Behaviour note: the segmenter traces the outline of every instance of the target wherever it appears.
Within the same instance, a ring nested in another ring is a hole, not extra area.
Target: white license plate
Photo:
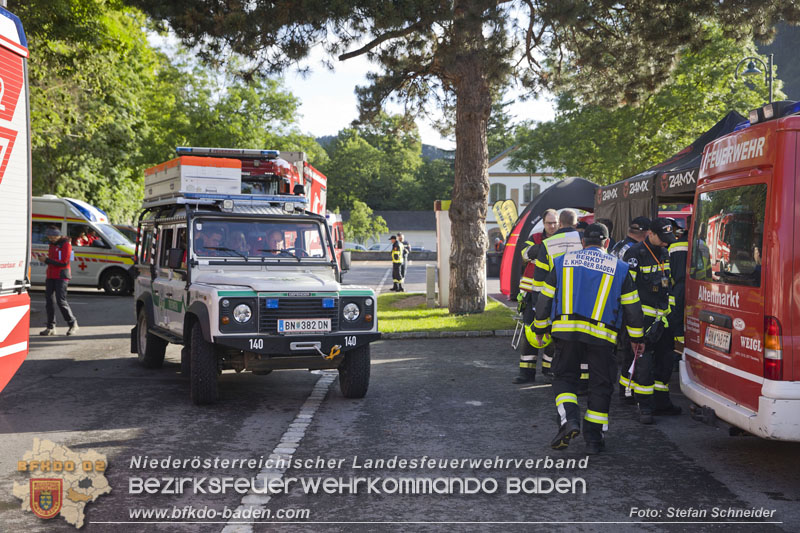
[[[278,319],[278,333],[308,333],[331,332],[331,319],[327,318],[322,318],[318,319]]]
[[[731,340],[731,333],[727,331],[708,326],[706,329],[705,340],[706,345],[722,351],[726,353],[730,352]]]

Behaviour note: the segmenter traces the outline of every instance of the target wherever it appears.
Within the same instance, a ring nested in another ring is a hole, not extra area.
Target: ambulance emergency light
[[[75,210],[79,212],[89,221],[100,223],[108,223],[109,220],[107,214],[103,211],[87,203],[80,200],[69,198],[65,198]]]
[[[280,155],[280,151],[276,150],[243,149],[229,148],[196,147],[177,147],[175,152],[179,155],[214,156],[235,156],[265,159],[277,159]]]

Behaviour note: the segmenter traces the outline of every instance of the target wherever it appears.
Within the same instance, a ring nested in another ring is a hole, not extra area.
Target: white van
[[[132,293],[133,288],[134,244],[109,223],[107,215],[98,209],[83,201],[51,195],[32,198],[32,229],[31,236],[32,244],[31,279],[33,283],[41,284],[45,283],[46,267],[44,260],[47,256],[49,244],[45,234],[46,228],[54,226],[71,239],[74,256],[71,266],[71,285],[98,287],[113,295],[126,295]]]

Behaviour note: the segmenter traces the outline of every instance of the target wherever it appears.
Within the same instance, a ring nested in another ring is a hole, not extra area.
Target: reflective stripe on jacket
[[[573,228],[561,228],[553,235],[544,240],[535,259],[535,267],[533,279],[533,292],[539,292],[544,282],[552,268],[554,259],[568,252],[580,250],[582,249],[581,237],[579,232]]]
[[[392,255],[392,263],[403,263],[403,251],[404,249],[403,244],[396,240],[392,247],[391,253]]]
[[[552,270],[544,283],[537,302],[534,328],[539,334],[551,329],[554,337],[597,344],[604,341],[615,344],[624,311],[627,330],[632,339],[641,338],[643,334],[643,316],[638,294],[628,272],[627,265],[598,247],[590,247],[583,250],[570,252],[555,259]]]

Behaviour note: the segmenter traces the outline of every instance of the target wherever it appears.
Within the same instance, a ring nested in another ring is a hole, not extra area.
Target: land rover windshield
[[[206,218],[198,218],[193,221],[192,243],[195,255],[199,257],[230,258],[254,258],[266,260],[287,260],[324,259],[328,258],[325,243],[325,235],[321,224],[311,220],[301,222],[285,220],[229,220]]]

